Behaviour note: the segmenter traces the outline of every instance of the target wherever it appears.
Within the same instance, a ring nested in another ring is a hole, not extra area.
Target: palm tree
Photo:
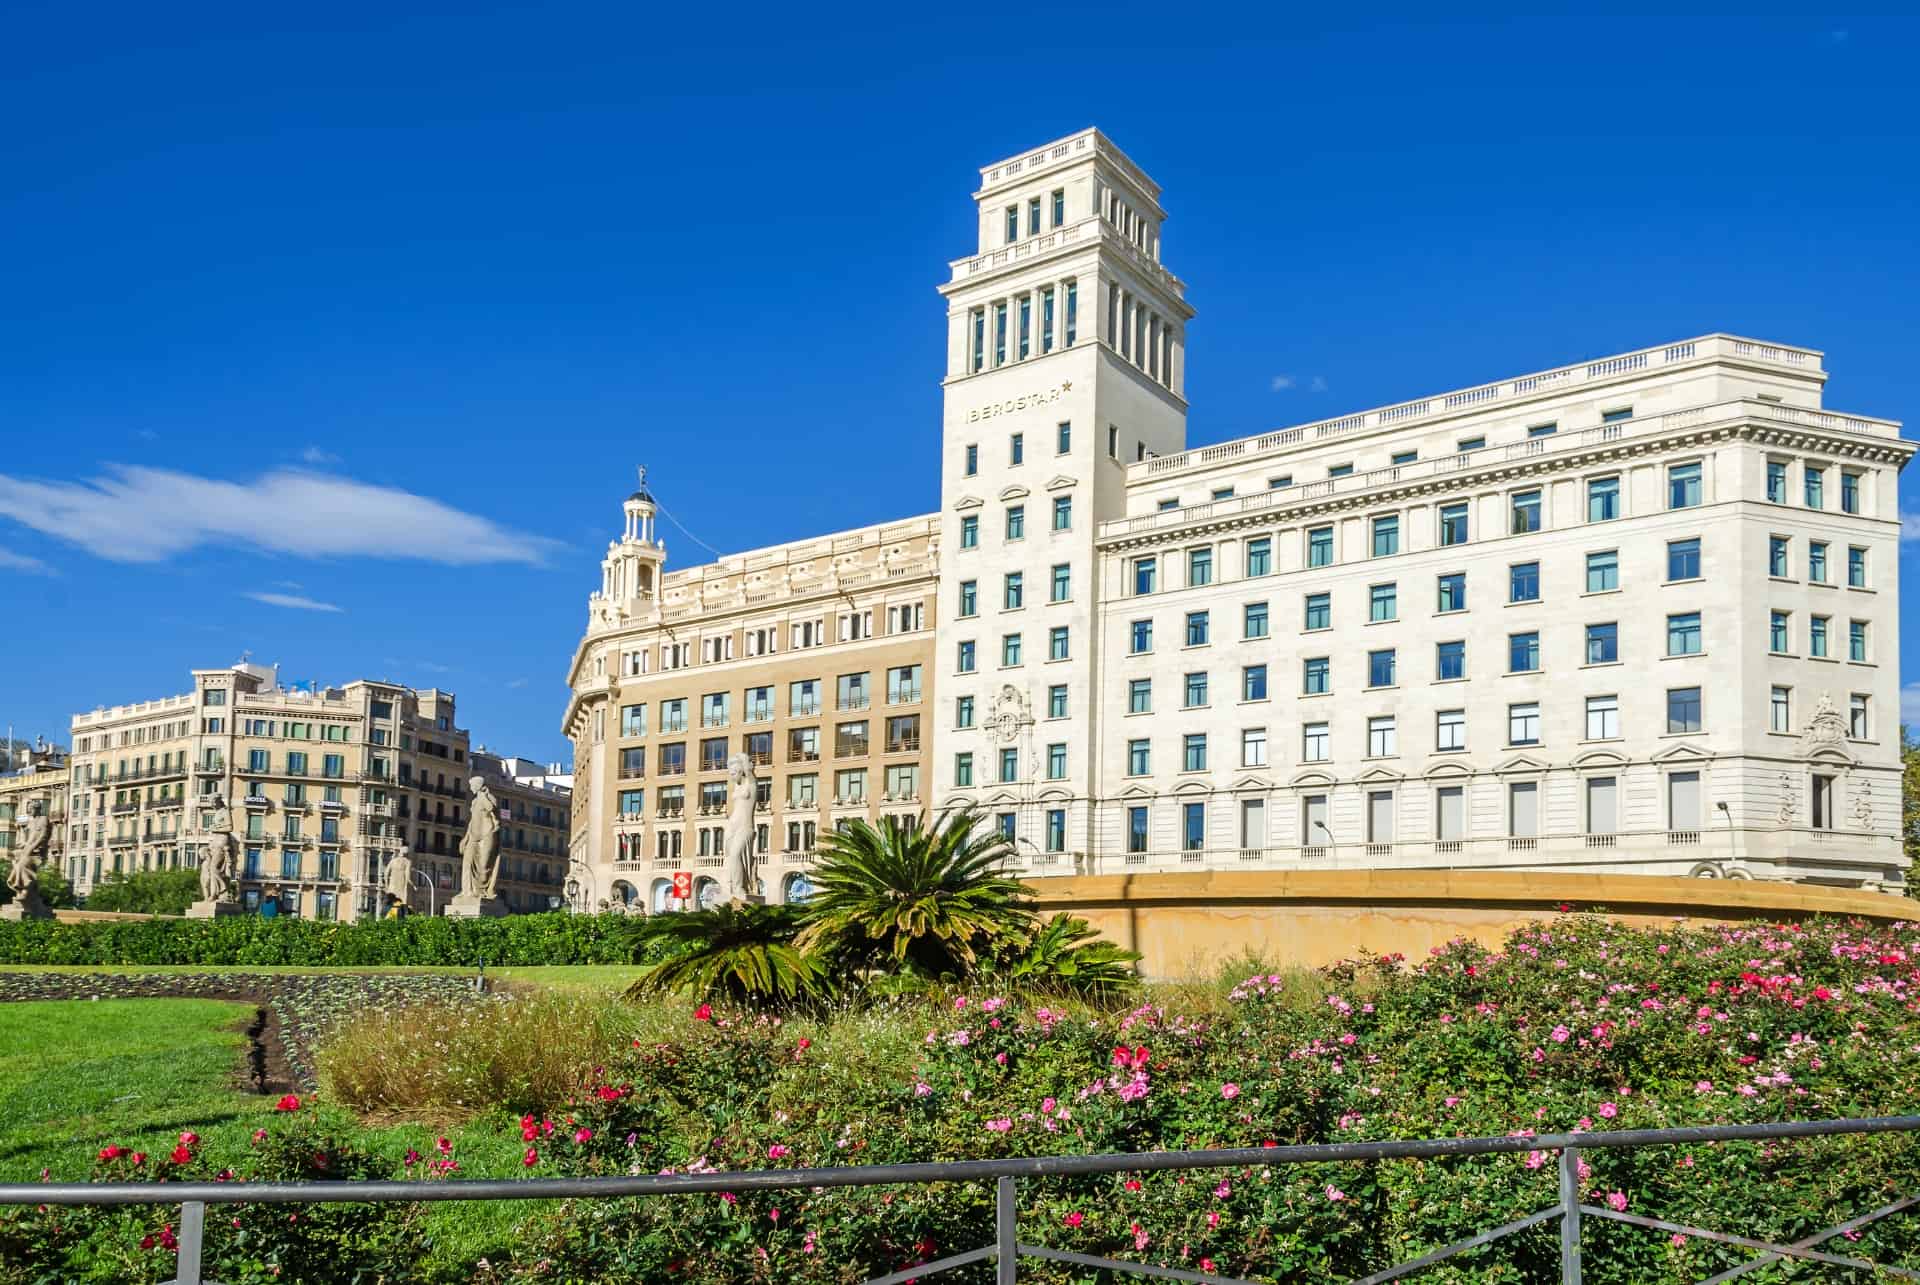
[[[994,971],[1012,984],[1039,991],[1102,998],[1132,990],[1140,982],[1133,966],[1142,956],[1098,937],[1088,921],[1062,913],[1049,919],[1022,948],[1005,955]]]
[[[884,817],[877,826],[859,819],[823,838],[812,879],[816,892],[804,907],[805,925],[796,943],[803,948],[838,947],[851,956],[878,956],[884,964],[931,978],[960,978],[974,973],[988,956],[1026,942],[1035,921],[1025,887],[1002,869],[1013,850],[1003,835],[982,826],[980,814],[964,810],[947,816],[931,830],[914,818]]]
[[[650,916],[641,930],[641,940],[649,946],[663,946],[676,953],[627,989],[627,998],[637,999],[684,991],[699,1000],[729,1000],[747,1005],[780,1004],[823,997],[830,988],[827,961],[822,955],[799,948],[794,941],[801,928],[799,907],[739,905],[729,903],[708,910]]]

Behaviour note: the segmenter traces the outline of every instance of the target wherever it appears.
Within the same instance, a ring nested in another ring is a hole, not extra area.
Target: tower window
[[[1040,197],[1036,196],[1028,201],[1028,235],[1038,235],[1041,230],[1041,213],[1042,203]]]
[[[1019,239],[1019,211],[1017,206],[1008,206],[1005,210],[1005,242],[1011,243]]]
[[[1052,226],[1057,228],[1064,222],[1065,210],[1064,189],[1056,189],[1051,193],[1052,215]]]

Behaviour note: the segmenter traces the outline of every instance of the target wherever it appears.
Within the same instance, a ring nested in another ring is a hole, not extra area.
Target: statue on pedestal
[[[388,910],[398,907],[411,908],[411,889],[414,871],[409,849],[404,845],[387,860],[382,883],[382,891],[389,900]]]
[[[763,900],[759,892],[756,817],[757,779],[750,760],[743,754],[734,754],[729,761],[729,808],[723,843],[724,860],[722,902],[761,904]]]
[[[238,843],[232,831],[231,813],[223,800],[207,814],[205,823],[208,828],[203,848],[200,869],[201,900],[208,903],[231,902],[235,900],[235,859]]]
[[[497,895],[501,831],[498,799],[482,776],[475,775],[469,779],[472,802],[468,824],[460,842],[462,861],[462,890],[448,905],[448,914],[467,916],[505,914],[506,910]]]
[[[51,823],[45,814],[45,804],[36,801],[28,804],[28,814],[9,863],[7,882],[13,901],[3,909],[11,919],[50,918],[52,913],[41,896],[38,885],[38,873],[46,858],[52,836]]]

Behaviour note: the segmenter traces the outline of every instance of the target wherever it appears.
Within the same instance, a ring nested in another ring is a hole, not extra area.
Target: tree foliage
[[[192,903],[200,898],[200,873],[193,869],[141,871],[115,876],[94,889],[86,899],[88,910],[182,916]]]

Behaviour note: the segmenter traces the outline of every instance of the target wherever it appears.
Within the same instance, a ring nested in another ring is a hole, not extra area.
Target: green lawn
[[[12,965],[0,965],[0,972],[167,974],[274,973],[279,974],[334,973],[357,974],[442,974],[472,976],[476,970],[467,966],[367,967],[243,965]],[[650,965],[564,965],[560,966],[516,966],[489,968],[486,975],[491,981],[586,991],[614,992],[622,989],[651,969]]]

